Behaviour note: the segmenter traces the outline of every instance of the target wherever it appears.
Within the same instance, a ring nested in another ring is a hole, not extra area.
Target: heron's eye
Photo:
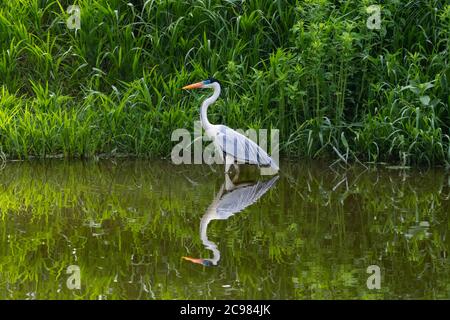
[[[204,84],[206,85],[211,83],[212,82],[208,79],[209,80],[204,80],[203,83]]]
[[[204,260],[203,263],[204,266],[212,266],[213,265],[211,261],[207,260]]]

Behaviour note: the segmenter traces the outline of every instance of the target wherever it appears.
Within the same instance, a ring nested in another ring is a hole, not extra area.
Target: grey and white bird
[[[215,198],[206,211],[200,222],[200,237],[206,249],[210,250],[213,254],[213,258],[200,258],[184,257],[182,258],[194,263],[206,266],[213,266],[217,265],[220,259],[220,252],[216,244],[208,239],[207,230],[209,223],[213,220],[225,220],[258,201],[266,192],[274,186],[279,177],[278,175],[269,180],[250,183],[244,183],[234,184],[226,173],[224,183],[221,187]]]
[[[207,116],[208,107],[216,101],[220,95],[221,89],[220,82],[213,78],[209,79],[183,87],[186,90],[201,88],[212,88],[214,91],[212,95],[203,101],[201,107],[200,116],[201,124],[205,131],[206,135],[212,139],[217,150],[223,158],[225,165],[225,173],[228,172],[232,164],[234,165],[236,170],[239,170],[238,164],[251,164],[270,169],[271,170],[265,170],[266,174],[275,174],[279,171],[279,167],[271,157],[260,147],[252,140],[234,130],[224,125],[215,125],[210,123]]]

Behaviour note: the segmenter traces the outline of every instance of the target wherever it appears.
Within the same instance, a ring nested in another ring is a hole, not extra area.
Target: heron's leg
[[[231,163],[225,162],[225,174],[227,174],[231,166]]]
[[[234,163],[235,172],[235,176],[233,178],[233,182],[236,183],[238,181],[240,172],[240,168],[238,163]]]
[[[235,187],[234,183],[231,180],[227,172],[225,175],[225,190],[228,191],[233,190]]]
[[[234,158],[231,156],[227,154],[225,158],[225,172],[226,174],[229,170],[231,166],[234,162]]]

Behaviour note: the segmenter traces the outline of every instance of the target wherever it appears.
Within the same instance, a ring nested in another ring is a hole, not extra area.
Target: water
[[[449,247],[449,211],[450,177],[444,170],[418,170],[395,168],[331,167],[320,163],[282,163],[282,173],[271,181],[269,176],[256,183],[257,171],[245,167],[237,183],[225,180],[221,166],[175,166],[163,161],[104,161],[97,162],[9,162],[0,172],[0,299],[314,299],[423,299],[450,298]],[[367,283],[377,286],[375,274],[366,272],[371,265],[379,266],[381,276],[378,288],[369,289]]]

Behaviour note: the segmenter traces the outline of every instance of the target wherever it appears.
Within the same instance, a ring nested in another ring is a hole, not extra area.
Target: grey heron
[[[257,165],[260,167],[265,167],[271,169],[267,172],[273,175],[279,171],[279,167],[271,157],[265,151],[249,138],[224,125],[215,125],[210,123],[207,116],[207,108],[216,101],[220,95],[221,89],[220,83],[214,77],[209,79],[186,86],[181,89],[187,90],[201,88],[211,88],[214,90],[212,95],[203,101],[201,106],[200,117],[201,124],[205,131],[206,135],[212,139],[215,147],[223,158],[225,165],[225,173],[228,172],[233,163],[237,172],[239,169],[238,163],[243,163]]]
[[[225,220],[237,213],[243,210],[260,199],[270,188],[272,188],[279,177],[278,175],[266,181],[258,181],[255,183],[246,183],[234,184],[226,173],[225,177],[225,181],[211,204],[206,211],[200,222],[200,237],[206,249],[210,250],[213,254],[213,258],[209,259],[201,258],[183,257],[183,259],[206,266],[216,266],[220,258],[220,252],[218,249],[216,244],[208,239],[207,234],[207,230],[209,223],[213,220]]]

